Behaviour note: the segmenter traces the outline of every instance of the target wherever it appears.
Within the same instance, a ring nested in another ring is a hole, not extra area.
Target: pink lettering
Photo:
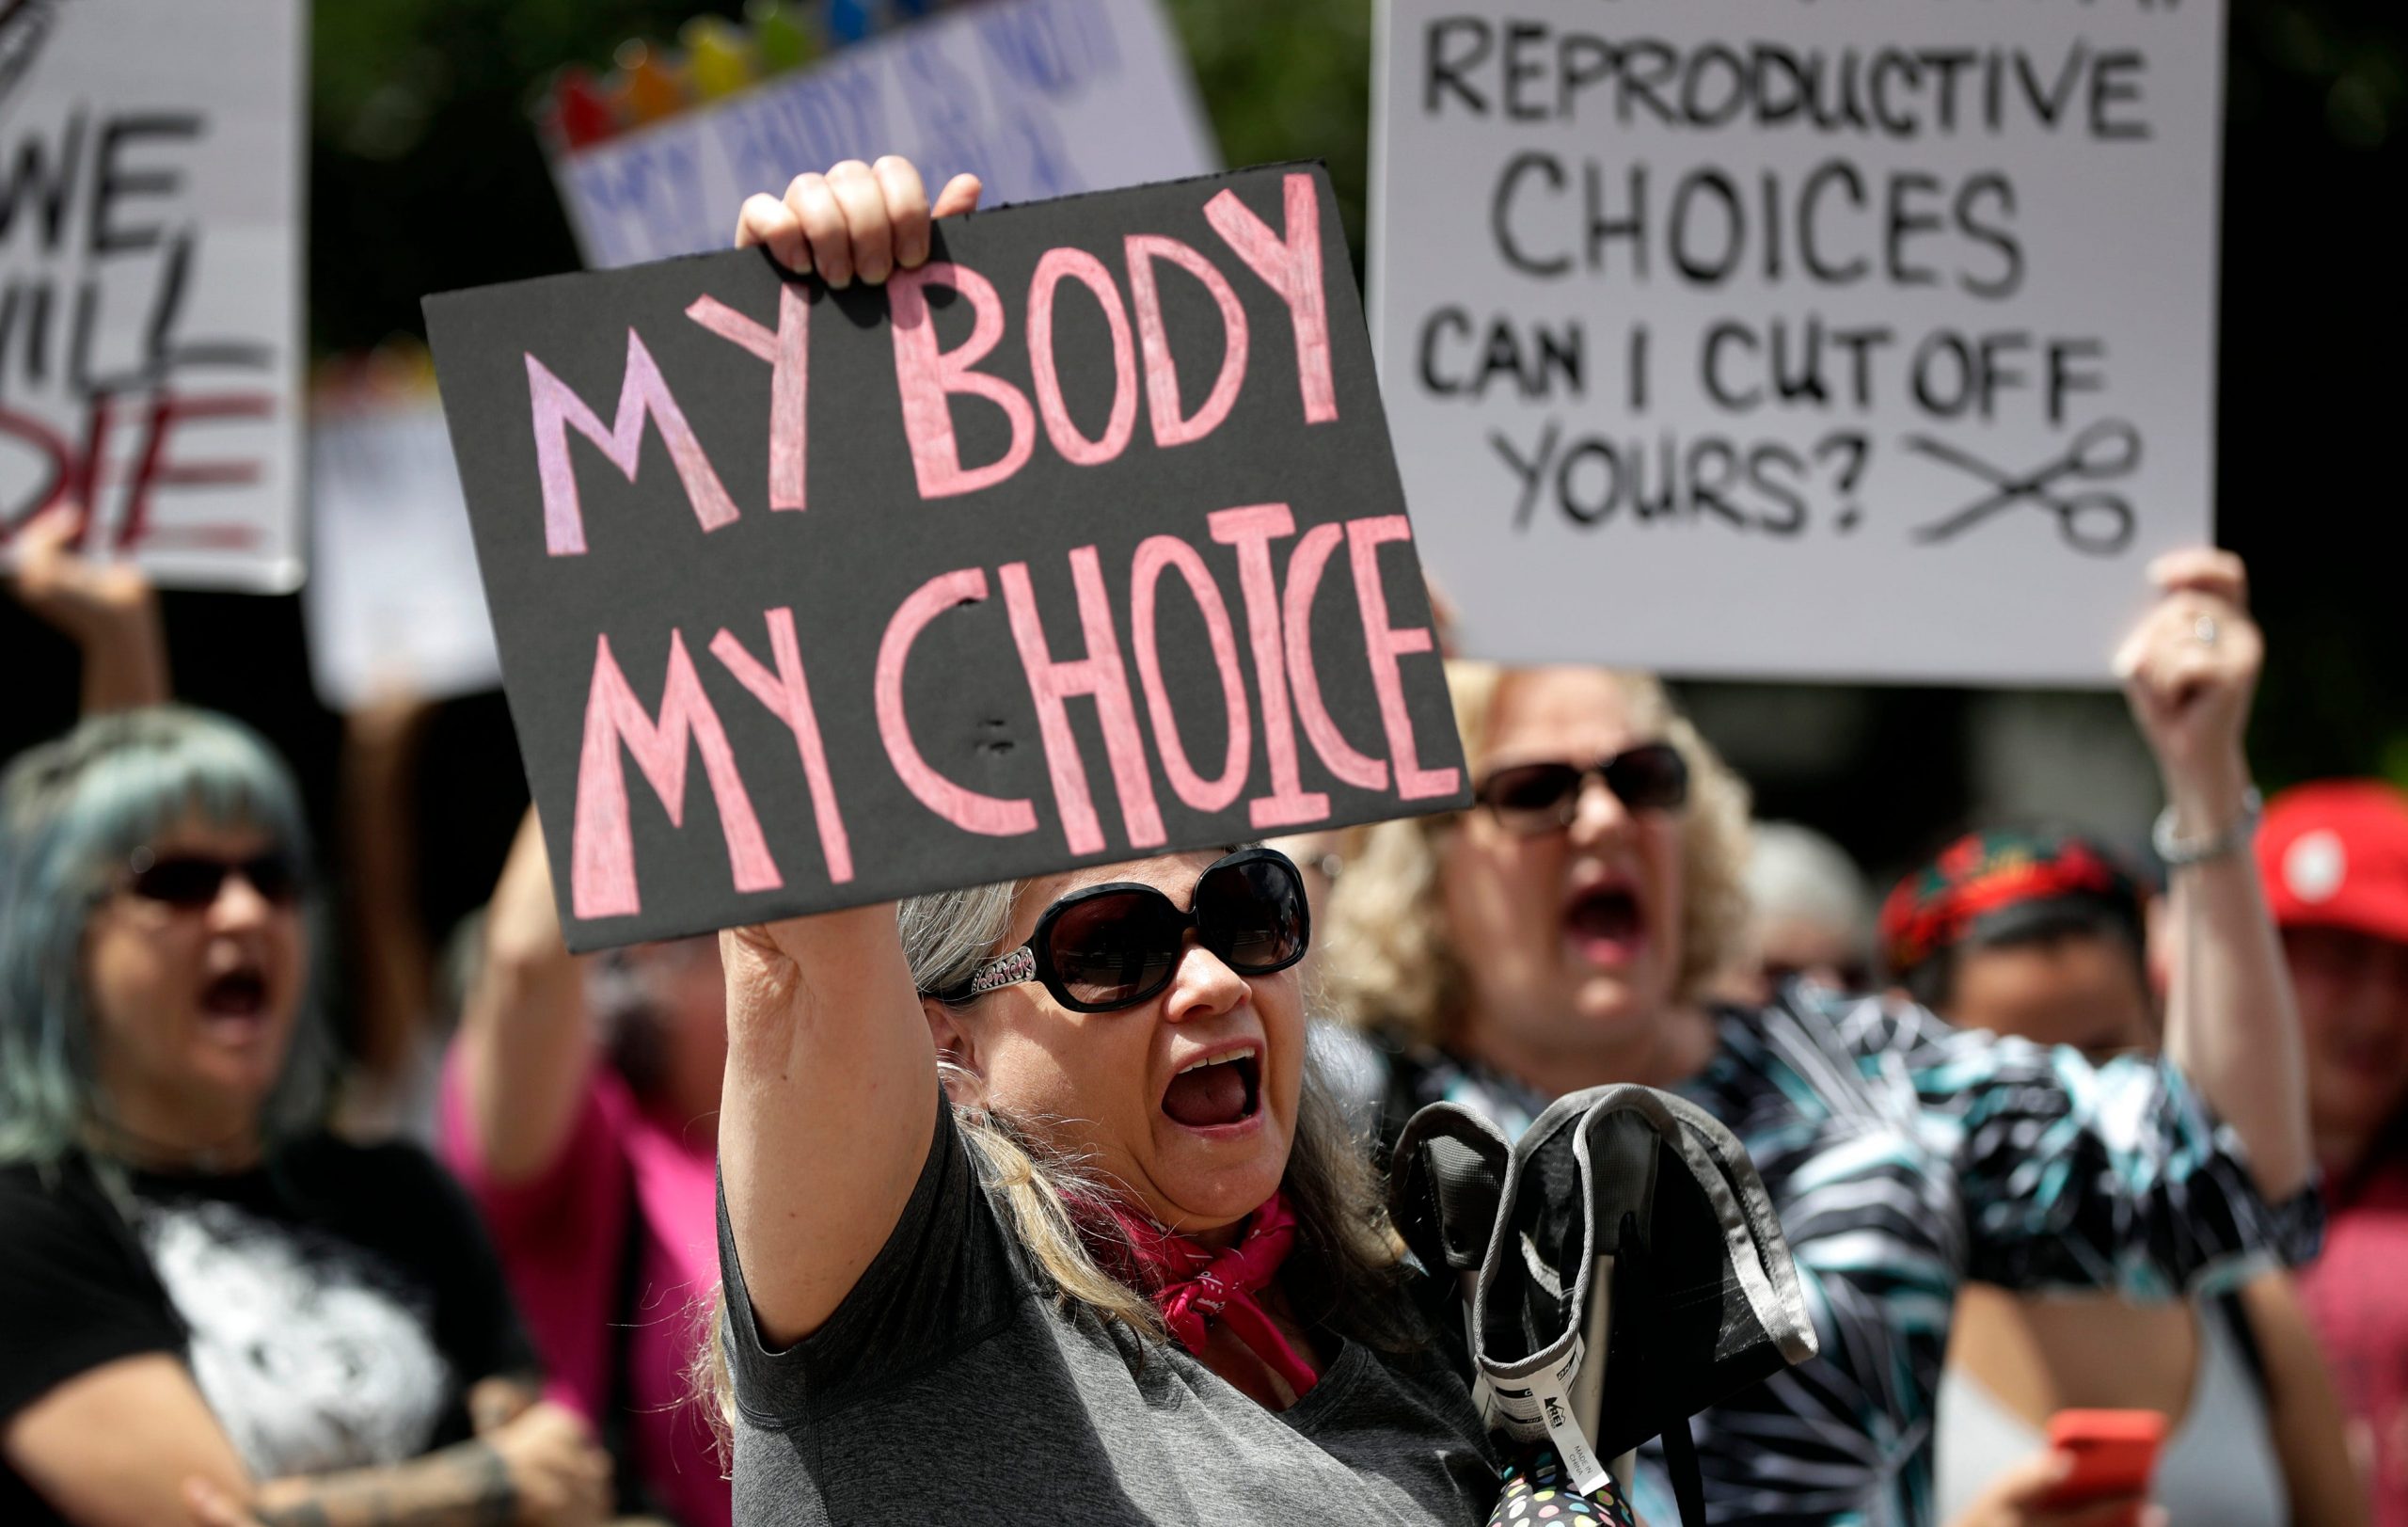
[[[781,888],[782,879],[764,840],[723,728],[700,682],[680,634],[673,629],[658,723],[646,714],[614,659],[607,635],[599,635],[584,727],[572,845],[572,902],[578,919],[634,915],[641,910],[621,746],[625,744],[666,809],[672,823],[682,828],[689,745],[699,746],[721,826],[737,890],[752,892]]]
[[[1322,262],[1318,199],[1311,176],[1291,172],[1284,179],[1286,233],[1281,239],[1229,190],[1221,190],[1205,207],[1207,218],[1228,245],[1284,301],[1291,313],[1301,394],[1307,423],[1322,423],[1338,419]]]
[[[583,554],[586,549],[578,488],[565,434],[572,428],[596,445],[631,485],[639,470],[643,426],[648,417],[657,424],[689,502],[705,533],[735,522],[739,515],[636,330],[630,326],[626,368],[614,422],[607,429],[595,413],[531,353],[526,355],[548,554],[556,556]]]
[[[1159,753],[1174,792],[1188,807],[1214,813],[1227,807],[1244,788],[1251,745],[1251,719],[1230,620],[1225,602],[1200,553],[1177,536],[1159,534],[1148,538],[1136,548],[1132,569],[1132,617],[1135,657]],[[1177,720],[1162,677],[1156,625],[1158,585],[1163,572],[1175,568],[1184,579],[1206,621],[1210,646],[1222,682],[1228,727],[1228,744],[1223,771],[1217,779],[1205,780],[1194,770],[1177,728]]]
[[[1328,559],[1345,535],[1337,524],[1322,524],[1307,533],[1291,557],[1283,603],[1287,666],[1298,719],[1316,752],[1336,777],[1359,787],[1384,791],[1387,785],[1386,764],[1359,753],[1345,740],[1327,710],[1321,695],[1311,641],[1311,611]]]
[[[769,425],[768,501],[772,511],[800,511],[805,508],[805,452],[809,307],[797,287],[782,284],[778,327],[773,331],[708,295],[700,297],[685,310],[689,318],[773,366]]]
[[[1006,326],[1002,303],[991,283],[974,270],[938,260],[912,271],[896,271],[887,283],[902,411],[921,497],[929,499],[973,492],[1010,478],[1027,460],[1033,449],[1036,421],[1028,399],[1009,382],[971,369],[998,343]],[[951,417],[949,396],[966,392],[986,398],[1004,410],[1009,423],[1010,444],[1002,458],[985,467],[964,469]],[[932,283],[951,288],[970,302],[975,312],[972,335],[957,350],[941,354],[924,289]]]
[[[1091,254],[1072,248],[1054,248],[1041,257],[1032,279],[1028,302],[1028,346],[1038,409],[1049,438],[1064,459],[1082,466],[1098,465],[1114,459],[1126,446],[1133,433],[1138,390],[1134,350],[1129,320],[1106,267]],[[1101,437],[1091,441],[1082,435],[1065,405],[1055,363],[1053,328],[1054,296],[1061,279],[1070,278],[1086,286],[1097,296],[1110,329],[1114,350],[1115,382],[1112,409]]]
[[[1025,563],[1013,563],[999,568],[1012,629],[1038,708],[1051,777],[1071,851],[1082,854],[1099,852],[1107,846],[1093,807],[1084,768],[1064,700],[1082,693],[1095,700],[1129,841],[1133,848],[1157,848],[1168,839],[1152,791],[1138,722],[1115,633],[1095,547],[1072,549],[1069,557],[1088,656],[1079,660],[1056,661],[1049,653]]]
[[[1330,811],[1327,794],[1302,789],[1296,746],[1289,710],[1278,596],[1268,541],[1293,533],[1293,517],[1287,504],[1274,503],[1221,510],[1207,519],[1214,542],[1235,546],[1261,700],[1273,794],[1249,801],[1250,819],[1256,828],[1304,825],[1325,819]]]
[[[905,672],[911,647],[922,631],[939,614],[958,605],[986,599],[988,583],[983,570],[973,567],[942,574],[923,584],[897,608],[881,640],[874,681],[875,707],[882,740],[896,774],[919,801],[938,816],[970,832],[993,836],[1018,835],[1035,831],[1038,824],[1033,803],[1025,798],[999,798],[970,789],[945,778],[926,762],[911,733],[903,694]]]
[[[1430,771],[1419,768],[1411,722],[1404,699],[1398,656],[1433,651],[1433,635],[1427,628],[1391,628],[1377,557],[1377,546],[1387,541],[1411,541],[1409,524],[1402,515],[1356,518],[1347,524],[1350,557],[1370,666],[1401,799],[1411,800],[1453,794],[1458,788],[1458,771],[1451,769]]]
[[[1160,235],[1132,234],[1125,239],[1132,292],[1144,363],[1150,420],[1157,446],[1169,447],[1203,438],[1222,422],[1233,406],[1245,372],[1249,342],[1244,312],[1229,282],[1200,254],[1182,241]],[[1227,342],[1221,370],[1210,393],[1193,417],[1182,419],[1176,366],[1170,351],[1153,265],[1155,259],[1168,260],[1201,280],[1220,309]]]
[[[847,883],[853,876],[848,839],[838,808],[820,732],[807,687],[791,608],[780,607],[766,612],[776,674],[763,667],[730,631],[722,628],[713,639],[710,650],[748,692],[785,723],[794,735],[813,802],[816,822],[832,883]]]

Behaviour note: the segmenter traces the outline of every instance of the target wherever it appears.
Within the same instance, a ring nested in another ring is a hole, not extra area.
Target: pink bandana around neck
[[[1301,1397],[1315,1386],[1319,1375],[1287,1340],[1255,1296],[1274,1281],[1293,1245],[1296,1218],[1277,1191],[1254,1213],[1238,1244],[1217,1252],[1190,1238],[1167,1233],[1146,1218],[1114,1210],[1137,1263],[1135,1270],[1173,1336],[1192,1356],[1203,1357],[1211,1321],[1219,1320]]]

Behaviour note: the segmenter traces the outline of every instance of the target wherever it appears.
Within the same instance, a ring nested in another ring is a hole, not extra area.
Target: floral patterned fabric
[[[1505,1489],[1489,1519],[1489,1527],[1637,1527],[1636,1519],[1618,1487],[1608,1479],[1601,1496],[1585,1496],[1571,1487],[1553,1448],[1541,1447],[1528,1456],[1504,1466],[1499,1475]]]

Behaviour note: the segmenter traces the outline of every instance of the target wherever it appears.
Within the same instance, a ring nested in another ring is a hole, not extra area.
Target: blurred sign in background
[[[500,673],[464,501],[426,350],[414,342],[398,342],[323,368],[313,390],[309,440],[312,569],[304,595],[309,660],[318,697],[330,709],[347,712],[398,695],[442,701],[497,687]]]
[[[703,29],[702,58],[723,57],[727,95],[695,101],[656,119],[589,141],[571,81],[557,87],[551,134],[556,176],[588,265],[602,268],[725,247],[747,194],[781,191],[798,169],[900,152],[919,166],[932,193],[957,172],[979,174],[988,207],[1208,173],[1220,168],[1185,60],[1157,0],[989,0],[863,42],[754,82],[742,65],[745,33]]]
[[[300,0],[212,0],[206,5],[159,5],[150,0],[80,0],[0,7],[0,525],[12,525],[60,501],[88,505],[87,547],[102,555],[137,559],[161,583],[285,593],[300,585],[301,170],[304,11]]]

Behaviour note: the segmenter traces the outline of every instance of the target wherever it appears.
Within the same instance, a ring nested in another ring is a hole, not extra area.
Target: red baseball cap
[[[2337,927],[2408,944],[2408,795],[2383,782],[2363,780],[2316,782],[2285,791],[2269,803],[2256,843],[2260,874],[2273,917],[2278,925]]]

